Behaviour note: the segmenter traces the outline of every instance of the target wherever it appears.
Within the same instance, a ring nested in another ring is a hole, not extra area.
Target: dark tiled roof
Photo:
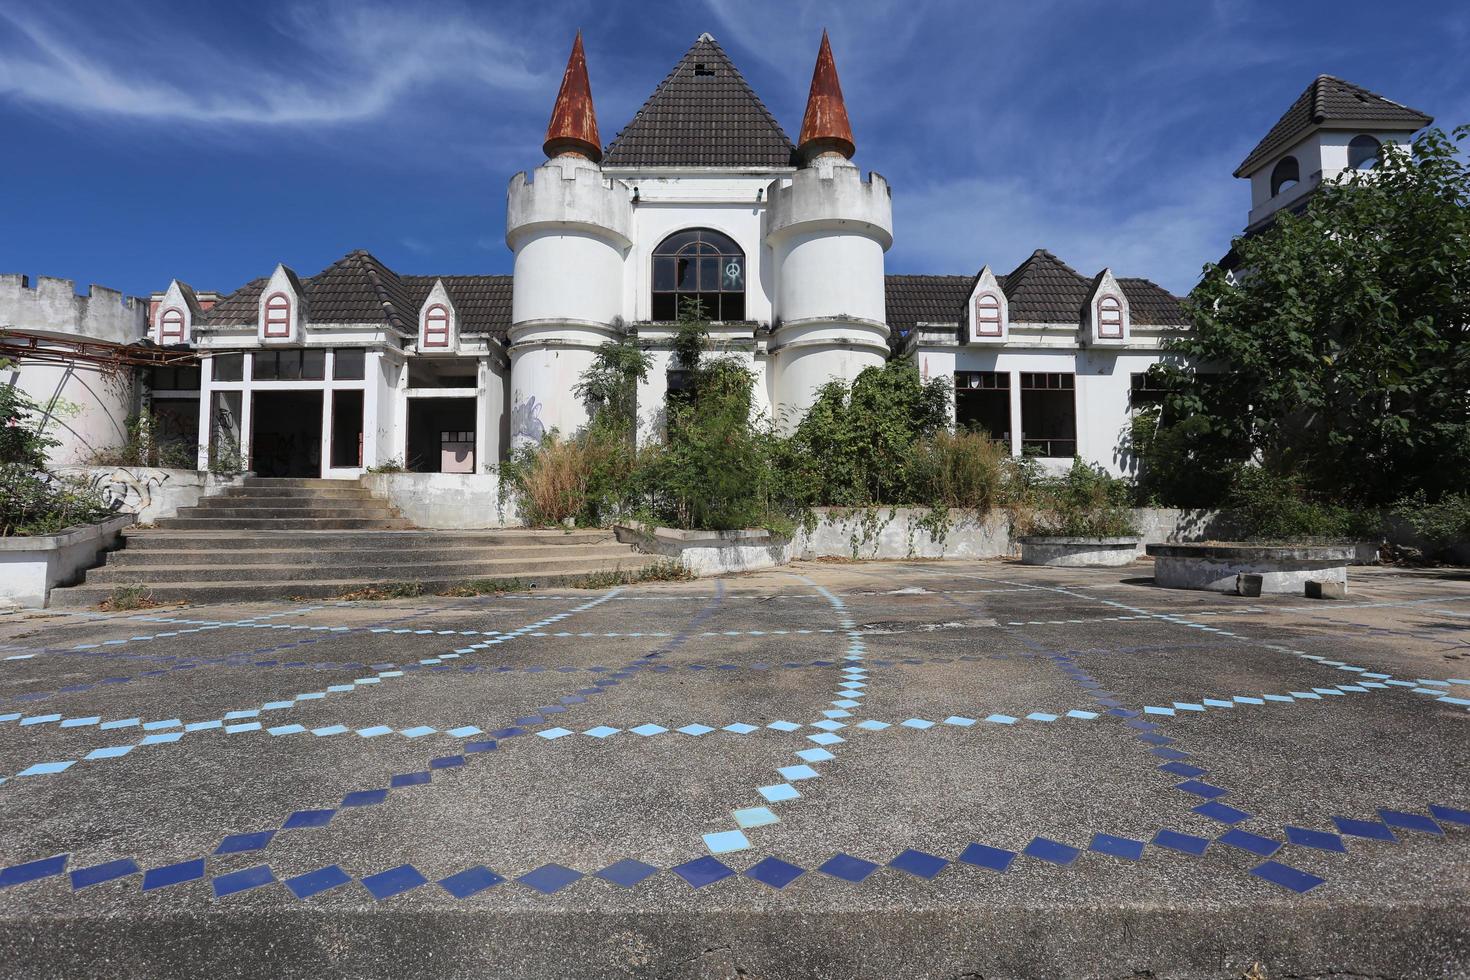
[[[971,291],[973,277],[960,275],[887,275],[885,279],[885,299],[887,323],[895,336],[907,333],[920,323],[945,324],[953,325],[957,322]]]
[[[642,166],[784,167],[792,165],[795,149],[791,141],[716,41],[707,34],[702,34],[629,123],[610,143],[602,161],[605,167]]]
[[[461,330],[467,334],[486,334],[503,338],[509,328],[511,309],[511,276],[399,276],[366,251],[353,251],[315,276],[300,280],[302,292],[306,299],[309,323],[386,323],[405,335],[415,333],[419,310],[437,278],[442,277],[460,316]],[[220,301],[202,318],[206,324],[253,324],[258,316],[258,301],[269,277],[253,280]]]
[[[1430,124],[1433,118],[1426,114],[1392,101],[1361,87],[1330,75],[1319,75],[1303,92],[1235,171],[1233,176],[1242,177],[1276,154],[1288,148],[1317,126],[1332,128],[1332,124],[1367,123],[1381,129],[1413,131]]]
[[[1088,279],[1048,251],[1039,248],[1009,274],[999,278],[1006,295],[1010,322],[1078,324],[1092,288]]]
[[[1128,300],[1131,320],[1133,324],[1162,326],[1169,325],[1179,325],[1187,323],[1181,300],[1157,284],[1147,279],[1118,277],[1118,282]]]

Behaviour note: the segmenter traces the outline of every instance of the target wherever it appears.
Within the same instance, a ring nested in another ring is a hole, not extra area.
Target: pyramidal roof
[[[602,161],[604,166],[747,167],[791,167],[796,147],[712,36],[703,33],[620,133],[610,143]]]
[[[1380,129],[1413,132],[1433,122],[1429,115],[1387,99],[1382,96],[1334,76],[1323,74],[1313,80],[1233,173],[1235,177],[1243,177],[1276,154],[1290,147],[1315,128],[1341,128],[1349,123]]]

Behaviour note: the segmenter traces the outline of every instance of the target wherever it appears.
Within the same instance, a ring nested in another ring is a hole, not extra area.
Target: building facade
[[[1119,474],[1130,470],[1127,431],[1133,411],[1158,397],[1145,380],[1170,335],[1186,328],[1181,302],[1164,288],[1105,268],[1084,274],[1042,249],[1008,272],[983,266],[972,276],[888,275],[884,256],[894,240],[893,191],[881,175],[861,172],[830,45],[823,35],[798,139],[793,143],[716,41],[707,34],[698,38],[620,133],[603,145],[580,35],[573,47],[543,145],[545,163],[509,179],[505,241],[514,259],[511,275],[404,275],[358,250],[309,277],[281,265],[227,295],[203,294],[176,280],[152,298],[144,327],[153,346],[196,352],[198,372],[149,380],[181,386],[150,389],[154,402],[195,421],[198,466],[235,461],[263,475],[350,478],[386,464],[427,472],[482,473],[517,445],[576,431],[589,417],[573,391],[602,344],[632,335],[650,352],[654,366],[638,392],[641,439],[658,437],[666,393],[680,378],[672,347],[679,311],[695,301],[710,320],[713,344],[745,364],[758,379],[754,407],[788,428],[800,420],[821,385],[897,357],[911,359],[925,377],[952,381],[954,422],[986,433],[1055,469],[1078,457]],[[1252,182],[1251,234],[1346,167],[1371,166],[1383,146],[1405,139],[1429,117],[1324,75],[1300,97],[1235,173]]]

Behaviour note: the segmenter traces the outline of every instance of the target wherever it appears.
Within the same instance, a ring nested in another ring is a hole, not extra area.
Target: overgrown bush
[[[63,479],[44,472],[46,450],[58,444],[37,430],[34,404],[16,386],[0,385],[0,536],[50,534],[78,525],[97,522],[111,516],[112,512],[99,492],[82,481]]]
[[[164,426],[156,414],[149,413],[130,416],[125,423],[126,438],[121,446],[95,450],[91,455],[90,464],[102,466],[135,466],[195,469],[197,461],[197,448],[194,442],[178,437],[169,438],[160,436]]]
[[[1063,476],[1038,478],[1027,488],[1022,499],[1027,508],[1017,516],[1019,528],[1023,533],[1045,536],[1076,537],[1125,537],[1137,534],[1131,511],[1133,488],[1129,481],[1113,477],[1100,467],[1089,465],[1075,458],[1069,471]]]
[[[1007,505],[1019,496],[1026,482],[1007,447],[983,434],[969,431],[952,432],[942,429],[914,445],[912,469],[914,498],[933,507],[964,508],[986,511]]]
[[[1373,539],[1382,533],[1382,520],[1377,510],[1352,508],[1322,500],[1308,493],[1295,478],[1275,474],[1259,466],[1245,465],[1236,468],[1229,482],[1223,503],[1230,514],[1236,536],[1249,540]]]
[[[1407,523],[1423,542],[1427,554],[1432,558],[1448,558],[1453,548],[1470,546],[1470,492],[1447,495],[1434,504],[1427,503],[1421,492],[1400,501],[1393,509],[1393,516]]]

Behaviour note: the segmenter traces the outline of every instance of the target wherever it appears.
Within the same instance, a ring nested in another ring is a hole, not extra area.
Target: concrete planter
[[[101,554],[117,545],[122,529],[136,522],[133,514],[122,514],[98,524],[69,528],[52,535],[0,537],[0,604],[12,604],[30,608],[46,607],[51,588],[77,581],[82,571],[96,566]]]
[[[1034,536],[1019,538],[1023,564],[1056,567],[1120,567],[1131,563],[1137,556],[1139,538],[1131,536],[1113,537],[1049,537]]]
[[[992,559],[1012,554],[1009,515],[1001,510],[988,513],[959,509],[949,510],[941,523],[933,522],[933,512],[926,508],[895,507],[845,508],[814,508],[815,520],[810,527],[799,527],[793,539],[792,558],[807,559],[830,557],[838,558],[891,560],[921,558],[950,559]]]
[[[520,526],[514,500],[501,498],[499,476],[494,474],[402,473],[365,473],[360,482],[373,496],[386,500],[404,517],[418,527],[430,529],[487,529]]]
[[[113,510],[133,514],[139,524],[154,524],[158,519],[176,517],[181,508],[197,506],[202,498],[218,494],[228,487],[240,484],[245,474],[219,475],[200,470],[155,467],[74,465],[54,468],[58,474],[83,480],[103,495]]]
[[[1224,544],[1150,544],[1146,550],[1155,562],[1155,583],[1163,587],[1237,593],[1239,575],[1260,575],[1262,593],[1302,595],[1307,582],[1347,584],[1347,566],[1356,556],[1355,545],[1278,546],[1228,543]]]
[[[678,561],[698,577],[767,568],[788,563],[792,557],[790,540],[763,529],[720,531],[689,531],[631,523],[614,526],[614,530],[619,542],[633,545],[641,552],[663,556]]]

